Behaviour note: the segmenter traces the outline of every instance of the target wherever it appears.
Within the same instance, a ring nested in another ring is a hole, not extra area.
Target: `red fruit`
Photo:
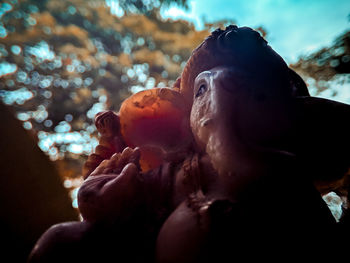
[[[131,147],[140,147],[141,151],[141,166],[145,171],[156,167],[162,162],[161,154],[179,151],[183,149],[191,140],[191,133],[189,125],[189,110],[185,103],[183,96],[177,91],[167,88],[154,88],[148,90],[142,91],[133,95],[124,101],[121,106],[119,116],[120,116],[121,130],[122,135],[127,145]]]

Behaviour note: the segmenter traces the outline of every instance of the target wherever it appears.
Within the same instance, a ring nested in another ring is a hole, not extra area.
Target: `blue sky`
[[[320,48],[331,44],[335,37],[350,28],[349,16],[350,12],[350,0],[245,0],[233,0],[229,1],[219,0],[190,0],[190,10],[186,11],[175,7],[162,11],[162,16],[168,18],[184,18],[193,22],[199,30],[202,26],[202,17],[205,17],[207,21],[212,21],[222,19],[234,19],[239,26],[247,26],[254,27],[263,26],[268,32],[267,39],[272,47],[285,59],[290,63],[295,62],[300,54],[306,54]]]

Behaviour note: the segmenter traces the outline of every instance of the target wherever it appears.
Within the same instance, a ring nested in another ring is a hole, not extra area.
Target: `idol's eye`
[[[206,92],[207,88],[208,87],[204,84],[201,84],[198,90],[197,91],[196,95],[195,96],[196,98],[200,96]]]

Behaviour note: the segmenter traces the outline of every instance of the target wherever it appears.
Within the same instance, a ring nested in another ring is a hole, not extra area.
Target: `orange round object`
[[[189,110],[182,95],[178,92],[169,88],[155,88],[139,92],[126,99],[122,104],[119,112],[121,127],[121,133],[127,145],[131,147],[140,147],[141,151],[141,164],[145,170],[151,169],[160,164],[160,152],[175,152],[181,149],[191,141],[191,133],[189,125]]]

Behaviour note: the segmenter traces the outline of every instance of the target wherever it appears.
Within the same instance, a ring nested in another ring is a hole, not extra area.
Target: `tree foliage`
[[[315,95],[338,99],[344,102],[350,103],[350,31],[346,31],[335,39],[331,46],[322,48],[321,49],[306,56],[302,56],[296,63],[291,66],[300,73],[307,82],[312,93]]]
[[[212,22],[203,21],[207,29],[200,31],[196,30],[193,24],[182,20],[164,20],[159,16],[160,9],[168,7],[174,4],[187,9],[189,3],[185,0],[163,0],[153,1],[143,0],[123,1],[107,0],[56,0],[7,0],[0,4],[0,98],[16,112],[16,117],[23,122],[24,127],[32,132],[40,147],[55,162],[63,177],[70,178],[64,185],[72,189],[78,185],[82,163],[97,144],[97,134],[93,121],[95,113],[107,109],[118,111],[121,102],[131,94],[145,88],[171,86],[180,74],[193,49],[208,35],[210,30],[234,22],[233,18]],[[302,58],[292,66],[304,77],[315,95],[325,92],[332,93],[324,96],[330,97],[339,91],[338,84],[349,82],[350,40],[350,33],[346,32],[335,41],[334,45]],[[264,37],[267,33],[263,27],[257,28]]]
[[[1,67],[0,96],[4,103],[14,108],[18,119],[22,120],[25,128],[31,130],[37,136],[39,147],[53,159],[65,175],[76,177],[80,175],[80,170],[86,155],[90,153],[97,144],[97,133],[92,121],[97,112],[107,109],[118,111],[121,102],[132,93],[142,89],[157,86],[171,86],[180,73],[193,48],[199,44],[208,34],[208,30],[196,31],[193,25],[185,21],[161,20],[159,13],[160,6],[176,2],[182,6],[186,6],[186,1],[118,1],[127,15],[119,17],[114,15],[104,1],[85,1],[81,0],[65,1],[11,1],[1,4],[1,21],[2,35],[0,41]]]

